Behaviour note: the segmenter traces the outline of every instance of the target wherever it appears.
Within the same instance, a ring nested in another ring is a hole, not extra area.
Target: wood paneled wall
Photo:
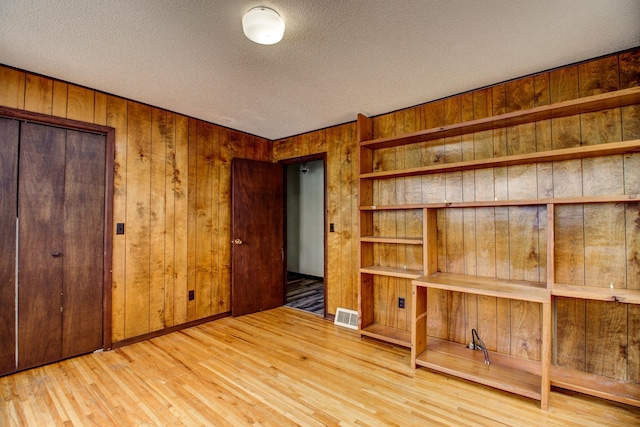
[[[357,310],[357,277],[358,267],[357,252],[358,236],[357,219],[358,215],[357,196],[357,155],[358,151],[357,146],[355,123],[349,123],[280,140],[274,141],[273,150],[273,161],[297,158],[318,153],[326,153],[327,157],[326,175],[327,185],[327,225],[333,222],[335,231],[327,234],[328,257],[326,264],[327,312],[335,314],[337,307],[342,307]]]
[[[115,342],[230,311],[230,159],[236,157],[268,161],[272,158],[269,141],[100,92],[6,67],[0,67],[0,105],[114,127],[116,131],[114,186],[114,223],[125,223],[125,235],[115,235],[113,240],[112,325],[112,338]],[[188,291],[194,291],[195,299],[188,301]]]
[[[485,200],[524,199],[630,194],[640,194],[640,153],[589,159],[483,169],[375,181],[373,205]],[[374,139],[423,129],[437,127],[557,102],[640,85],[640,49],[511,81],[374,118]],[[547,273],[546,206],[440,209],[437,218],[439,271],[545,282]],[[380,171],[634,139],[640,137],[640,106],[630,106],[417,144],[374,151],[374,171]],[[640,246],[638,240],[639,203],[606,203],[591,205],[565,205],[556,207],[555,232],[556,238],[555,271],[557,283],[640,289]],[[640,311],[636,305],[559,298],[555,308],[557,338],[555,363],[614,378],[640,382]],[[541,309],[538,304],[429,289],[429,335],[462,343],[470,343],[472,327],[477,329],[490,350],[540,361]],[[397,308],[399,296],[411,301],[411,281],[377,276],[374,282],[376,323],[409,330],[409,309]],[[416,237],[422,235],[422,210],[374,212],[375,235]],[[376,264],[421,269],[422,255],[421,247],[375,244]]]
[[[153,107],[5,67],[0,67],[0,105],[112,126],[116,129],[114,222],[126,222],[126,235],[113,237],[113,341],[118,341],[230,310],[230,250],[229,166],[231,157],[278,161],[327,152],[327,222],[335,224],[335,233],[328,233],[327,311],[334,314],[337,307],[357,309],[357,143],[354,122],[271,142]],[[603,191],[640,192],[640,155],[602,159],[566,161],[534,166],[516,166],[387,180],[376,183],[377,204],[505,198],[544,197],[596,194]],[[633,86],[640,85],[640,50],[627,52],[496,85],[374,118],[374,137],[389,136]],[[545,208],[463,208],[443,211],[438,215],[439,248],[438,265],[442,270],[491,276],[543,280],[546,273]],[[447,139],[436,144],[385,149],[375,155],[376,170],[390,169],[588,144],[640,138],[639,107],[627,107],[621,110],[557,119]],[[639,378],[640,314],[636,308],[616,304],[567,300],[558,303],[558,363],[570,366],[590,366],[596,371],[618,378]],[[529,303],[430,291],[429,303],[446,315],[430,318],[430,334],[462,342],[470,341],[471,328],[478,327],[487,346],[502,352],[539,360],[539,336],[521,334],[523,322],[540,322],[539,309]],[[609,233],[590,232],[589,219],[602,216],[613,220],[616,235],[629,236],[640,208],[631,203],[591,209],[583,206],[559,208],[556,227],[568,236],[589,236],[564,239],[556,254],[557,282],[580,284],[594,275],[625,269],[627,287],[640,287],[640,267],[629,259],[639,242],[632,241],[616,251],[627,260],[620,265],[592,264],[599,256],[585,250],[584,239],[601,239]],[[376,322],[408,330],[411,293],[408,280],[378,277],[376,284]],[[422,211],[377,212],[378,235],[417,236],[422,235]],[[399,251],[395,245],[376,245],[376,257],[384,264],[419,268],[423,252],[418,246]],[[628,360],[623,370],[619,356],[595,350],[612,344],[598,341],[599,330],[587,320],[593,316],[616,317],[613,341]],[[537,224],[536,239],[519,239],[522,224]],[[565,227],[564,219],[577,217],[587,224],[578,231]],[[589,270],[577,268],[581,257],[589,259]],[[406,309],[397,309],[397,297],[406,297]],[[187,301],[188,290],[195,291],[195,301]]]

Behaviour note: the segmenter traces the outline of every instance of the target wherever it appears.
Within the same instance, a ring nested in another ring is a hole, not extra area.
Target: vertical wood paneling
[[[164,173],[162,177],[164,193],[164,221],[165,225],[163,238],[164,252],[164,264],[163,277],[164,281],[163,320],[165,327],[172,326],[175,324],[174,315],[176,297],[174,293],[176,289],[176,244],[177,240],[176,231],[176,199],[172,181],[175,175],[176,167],[176,121],[175,114],[166,112],[166,129],[163,135],[165,155],[162,160]],[[155,157],[157,153],[155,151],[151,154]]]
[[[197,171],[196,178],[195,206],[196,210],[195,215],[195,274],[196,318],[211,316],[212,276],[212,239],[213,223],[212,212],[213,208],[211,199],[212,189],[213,133],[213,126],[199,121],[197,127],[196,156],[196,167]],[[242,153],[244,153],[244,145],[242,145]]]
[[[189,248],[188,239],[188,229],[189,207],[188,199],[189,191],[189,120],[186,116],[175,115],[175,159],[168,157],[172,166],[169,170],[171,174],[169,177],[171,192],[167,195],[174,200],[174,223],[175,239],[174,246],[175,250],[173,274],[174,282],[173,301],[167,303],[173,304],[173,325],[185,323],[188,319],[187,309],[188,285],[188,271],[189,261],[188,252]]]
[[[67,118],[87,122],[92,122],[94,118],[95,99],[93,90],[69,84],[67,92]]]
[[[26,73],[24,72],[0,66],[0,105],[12,108],[20,109],[24,109],[25,103],[25,93]]]
[[[25,103],[24,109],[30,111],[43,114],[50,115],[52,110],[53,85],[53,81],[47,78],[30,74],[26,74]]]
[[[52,111],[52,115],[62,117],[67,117],[68,95],[68,84],[57,81],[53,81],[53,96]]]
[[[231,186],[231,150],[229,144],[229,140],[225,131],[220,131],[219,154],[219,172],[220,180],[218,201],[219,199],[219,233],[217,242],[218,246],[220,263],[218,280],[219,288],[217,305],[219,313],[227,312],[231,310],[231,247],[230,243],[232,239],[231,232],[231,194],[230,190]]]
[[[220,252],[218,242],[218,237],[220,233],[219,214],[220,206],[217,202],[220,194],[220,128],[214,125],[213,129],[210,166],[211,166],[211,194],[210,198],[211,208],[211,229],[209,233],[211,241],[211,277],[210,286],[211,290],[210,297],[210,308],[209,315],[219,314],[220,289],[216,282],[220,275]],[[255,138],[249,137],[253,150],[252,158],[256,158],[257,148]]]
[[[116,152],[114,180],[114,222],[126,222],[126,235],[113,237],[112,337],[115,342],[159,327],[179,324],[229,309],[230,290],[229,261],[229,160],[234,156],[274,161],[327,151],[328,221],[336,224],[337,232],[328,234],[327,285],[329,314],[339,306],[356,308],[356,245],[357,226],[355,136],[350,124],[271,142],[154,109],[153,121],[147,107],[83,88],[0,66],[0,105],[115,126],[116,130]],[[565,197],[616,192],[630,194],[640,192],[640,154],[603,159],[556,162],[532,169],[512,167],[381,181],[375,191],[375,204],[499,199],[533,197]],[[520,109],[638,85],[639,50],[564,68],[374,118],[374,137],[381,137]],[[375,171],[523,152],[613,141],[640,138],[637,105],[604,113],[570,117],[510,128],[376,152]],[[438,226],[446,223],[450,230],[437,230],[444,243],[439,249],[439,268],[499,277],[544,277],[545,242],[520,244],[511,232],[535,222],[532,212],[523,217],[510,208],[459,209],[460,217],[438,213]],[[512,306],[509,301],[486,297],[468,299],[429,291],[429,335],[463,337],[476,325],[489,348],[536,359],[536,335],[525,334],[524,317],[539,318],[540,312],[532,306]],[[585,246],[599,246],[598,251],[614,251],[623,263],[610,268],[627,271],[627,276],[613,279],[637,287],[637,243],[635,237],[635,204],[609,208],[611,212],[592,212],[610,218],[617,228],[585,233],[583,206],[559,207],[555,226],[560,244],[556,249],[556,278],[559,283],[585,285]],[[629,333],[619,332],[614,344],[628,336],[628,378],[639,377],[630,365],[639,358],[633,347],[632,325],[637,325],[638,310],[619,313],[606,305],[590,304],[589,318],[608,318],[607,322],[586,324],[587,310],[583,301],[557,300],[558,363],[621,378],[622,367],[619,359],[599,360],[600,354],[586,354],[585,341],[601,333],[604,326],[618,330],[627,321]],[[376,311],[380,311],[379,323],[406,328],[405,316],[397,307],[397,297],[403,295],[406,281],[376,278]],[[419,213],[376,212],[375,235],[419,235]],[[382,265],[411,265],[422,257],[419,247],[397,249],[398,245],[375,245],[375,257]],[[608,249],[598,242],[608,232],[623,236],[627,243]],[[156,276],[153,268],[162,256],[164,266]],[[186,301],[189,290],[198,290],[195,301]],[[604,169],[611,171],[604,180],[598,173]],[[445,314],[433,319],[435,309]],[[613,364],[613,372],[607,372],[606,363]],[[155,154],[164,149],[161,161]],[[601,273],[588,271],[587,278]],[[509,267],[514,258],[521,260]]]
[[[151,108],[141,104],[129,101],[128,106],[127,178],[126,213],[126,251],[125,278],[126,282],[125,295],[125,337],[141,335],[150,331],[150,218],[151,214],[150,207],[151,188],[150,184],[151,168],[151,132],[152,128],[151,113]]]
[[[358,235],[353,231],[357,229],[357,222],[354,222],[354,212],[355,207],[353,202],[357,189],[357,147],[355,143],[355,126],[351,124],[340,125],[340,157],[341,161],[340,170],[340,226],[341,264],[340,293],[340,299],[336,302],[345,306],[357,306],[357,301],[353,297],[352,290],[356,288],[355,277],[352,273],[356,264]],[[303,141],[309,141],[307,136]]]
[[[115,128],[114,188],[113,195],[113,212],[114,230],[116,223],[125,223],[126,219],[127,171],[128,112],[126,100],[108,95],[107,100],[107,125]],[[126,234],[113,236],[112,265],[112,338],[114,342],[125,339],[125,299],[126,277],[125,271],[126,261]],[[129,226],[125,224],[125,233]]]
[[[160,330],[165,327],[165,300],[168,287],[165,270],[172,261],[166,257],[166,235],[172,233],[172,228],[167,227],[166,219],[167,215],[166,184],[166,162],[169,133],[166,111],[155,108],[152,109],[150,163],[150,209],[149,240],[150,244],[149,251],[150,255],[149,324],[150,331]]]
[[[106,125],[107,109],[107,95],[103,93],[96,91],[94,100],[93,123],[101,125]]]
[[[340,137],[339,130],[335,127],[326,130],[327,164],[327,219],[329,223],[341,224],[340,194]],[[327,272],[327,276],[325,279],[327,300],[325,303],[327,311],[334,313],[340,299],[341,287],[342,265],[340,261],[342,257],[339,233],[339,229],[334,232],[327,235],[328,256],[327,263],[330,267]]]
[[[187,213],[187,291],[195,295],[196,289],[196,270],[197,266],[196,255],[197,217],[197,192],[198,172],[197,168],[198,164],[197,159],[197,135],[198,121],[194,119],[189,119],[188,128],[188,185],[187,198],[188,202]],[[187,299],[187,321],[196,320],[196,299]]]

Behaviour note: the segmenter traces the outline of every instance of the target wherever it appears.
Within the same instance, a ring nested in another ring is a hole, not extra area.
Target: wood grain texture
[[[149,323],[149,331],[156,331],[165,328],[165,301],[167,290],[171,288],[171,284],[167,282],[165,271],[171,260],[166,257],[166,248],[165,235],[171,235],[171,230],[166,221],[168,210],[166,194],[166,172],[167,140],[169,133],[166,111],[154,108],[151,112],[150,178],[150,207],[149,230],[150,258]]]
[[[168,157],[169,167],[167,178],[170,182],[169,186],[171,190],[167,197],[173,199],[174,207],[174,265],[172,270],[174,283],[173,298],[166,303],[173,305],[172,309],[166,309],[165,313],[173,313],[173,319],[166,320],[173,325],[185,323],[188,319],[187,312],[188,282],[188,216],[189,206],[188,202],[189,180],[189,120],[186,116],[175,115],[175,157]]]
[[[30,74],[26,74],[25,101],[25,105],[24,109],[30,111],[43,114],[50,115],[52,111],[53,81],[44,77]]]
[[[0,375],[15,371],[16,367],[16,327],[15,323],[16,311],[15,303],[16,291],[16,208],[18,201],[18,170],[19,122],[14,120],[2,118],[0,122],[0,192],[2,196],[0,200],[0,300],[4,303],[0,304],[0,340],[3,344],[0,348]]]
[[[0,105],[12,108],[21,109],[25,109],[25,94],[26,74],[25,72],[6,67],[0,66]]]
[[[127,171],[127,144],[128,138],[127,101],[113,96],[107,96],[107,125],[116,129],[115,140],[114,177],[113,213],[114,229],[116,223],[125,223],[126,219]],[[116,235],[113,240],[112,285],[112,341],[118,341],[126,338],[125,331],[125,304],[126,276],[125,272],[126,258],[126,242],[125,235]]]
[[[150,188],[152,111],[150,107],[129,101],[128,103],[127,126],[127,173],[126,218],[127,229],[125,251],[125,275],[126,283],[124,300],[125,308],[125,336],[130,337],[150,332],[150,218],[151,214],[150,207],[151,186]]]
[[[69,85],[67,92],[67,118],[87,122],[93,122],[94,118],[95,102],[94,91],[86,88],[73,85]]]
[[[57,81],[53,81],[53,95],[52,108],[51,112],[53,116],[65,117],[67,116],[68,98],[68,85],[69,84]]]
[[[116,424],[149,425],[264,425],[283,426],[306,425],[394,425],[401,419],[404,426],[445,425],[468,426],[524,426],[584,424],[586,417],[592,425],[614,426],[639,424],[640,417],[636,409],[569,392],[551,391],[551,412],[542,412],[535,401],[422,369],[412,370],[408,350],[393,346],[381,346],[373,340],[361,340],[355,331],[337,327],[317,317],[287,307],[239,318],[228,318],[108,352],[92,354],[19,374],[0,378],[0,388],[5,391],[5,399],[0,400],[0,423],[9,427],[21,425],[111,425]],[[269,348],[269,352],[255,352],[257,346]]]

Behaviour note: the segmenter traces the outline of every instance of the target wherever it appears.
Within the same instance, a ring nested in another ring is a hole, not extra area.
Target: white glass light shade
[[[285,24],[283,20],[277,12],[271,9],[264,7],[255,7],[247,12],[243,17],[242,22],[244,34],[252,41],[260,44],[269,45],[277,43],[283,38]]]

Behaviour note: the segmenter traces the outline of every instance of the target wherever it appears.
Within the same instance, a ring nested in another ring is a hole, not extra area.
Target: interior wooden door
[[[241,159],[232,159],[232,218],[231,231],[232,241],[231,262],[232,284],[232,315],[237,316],[277,307],[284,304],[284,245],[283,168],[280,164]]]
[[[15,355],[16,348],[15,335],[15,275],[16,249],[17,185],[18,157],[19,122],[15,120],[0,118],[0,375],[6,374],[16,370]]]
[[[104,145],[102,136],[25,122],[21,130],[19,157],[18,215],[19,221],[18,248],[18,370],[33,367],[100,348],[102,341],[102,266],[104,198]]]

